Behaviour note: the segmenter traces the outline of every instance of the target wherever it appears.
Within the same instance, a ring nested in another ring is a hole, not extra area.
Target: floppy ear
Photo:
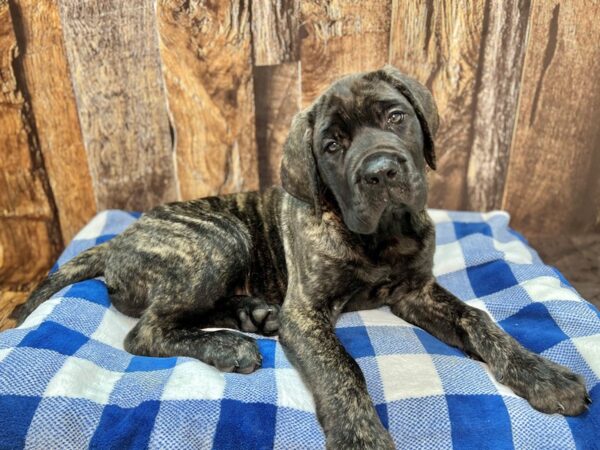
[[[415,110],[421,125],[424,134],[425,142],[424,152],[426,161],[432,169],[436,170],[436,161],[434,143],[434,137],[437,131],[439,124],[439,118],[436,105],[431,93],[427,88],[416,80],[402,73],[397,69],[390,65],[386,65],[383,69],[377,72],[383,80],[391,84],[403,94],[409,101]]]
[[[320,186],[317,169],[312,147],[314,118],[310,110],[301,111],[293,118],[290,130],[284,145],[281,167],[281,179],[284,190],[296,198],[313,205],[317,214],[320,210],[319,192]]]

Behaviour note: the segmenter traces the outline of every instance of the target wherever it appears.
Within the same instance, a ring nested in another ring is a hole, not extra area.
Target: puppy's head
[[[308,108],[295,116],[284,150],[281,172],[282,186],[291,195],[312,204],[318,212],[324,196],[330,191],[342,214],[344,222],[351,231],[362,234],[374,234],[386,212],[404,208],[420,211],[425,207],[427,198],[426,164],[435,169],[435,158],[433,138],[438,126],[437,110],[430,92],[421,84],[390,66],[381,70],[345,77],[335,83]]]

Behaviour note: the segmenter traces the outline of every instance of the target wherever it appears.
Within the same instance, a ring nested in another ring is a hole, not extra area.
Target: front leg
[[[314,396],[319,421],[324,430],[328,449],[393,449],[394,445],[390,435],[382,425],[367,391],[365,379],[358,365],[345,350],[335,335],[330,317],[327,313],[312,306],[308,302],[288,296],[279,315],[280,322],[279,337],[287,356],[300,373]]]
[[[464,351],[468,354],[486,362],[497,380],[513,389],[516,394],[526,399],[536,409],[545,413],[560,413],[566,415],[578,415],[585,411],[590,401],[582,378],[564,367],[539,356],[523,348],[518,342],[496,325],[486,313],[464,303],[436,283],[432,282],[417,290],[401,297],[390,306],[394,313],[407,321],[424,329],[439,339]]]

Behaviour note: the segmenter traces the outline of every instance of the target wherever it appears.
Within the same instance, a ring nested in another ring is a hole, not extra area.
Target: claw
[[[588,403],[588,405],[592,403],[592,401],[589,395],[587,393],[585,396],[585,401],[587,405]]]
[[[558,403],[558,406],[559,410],[561,413],[565,411],[565,410],[564,406],[560,403]]]

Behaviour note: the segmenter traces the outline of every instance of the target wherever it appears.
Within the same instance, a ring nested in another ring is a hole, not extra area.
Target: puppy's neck
[[[321,209],[321,220],[334,227],[340,233],[344,235],[344,241],[360,248],[365,255],[369,255],[373,260],[392,258],[399,255],[409,255],[419,252],[425,244],[435,237],[432,223],[425,209],[416,211],[406,206],[399,206],[384,212],[378,227],[375,233],[367,235],[355,233],[348,229],[343,220],[340,208],[331,196],[326,196],[322,198]]]
[[[370,250],[379,253],[388,253],[391,251],[397,251],[402,254],[408,254],[415,253],[420,250],[421,244],[430,237],[431,231],[431,223],[425,211],[414,211],[407,207],[401,207],[384,212],[376,232],[370,235],[362,235],[361,239]]]

